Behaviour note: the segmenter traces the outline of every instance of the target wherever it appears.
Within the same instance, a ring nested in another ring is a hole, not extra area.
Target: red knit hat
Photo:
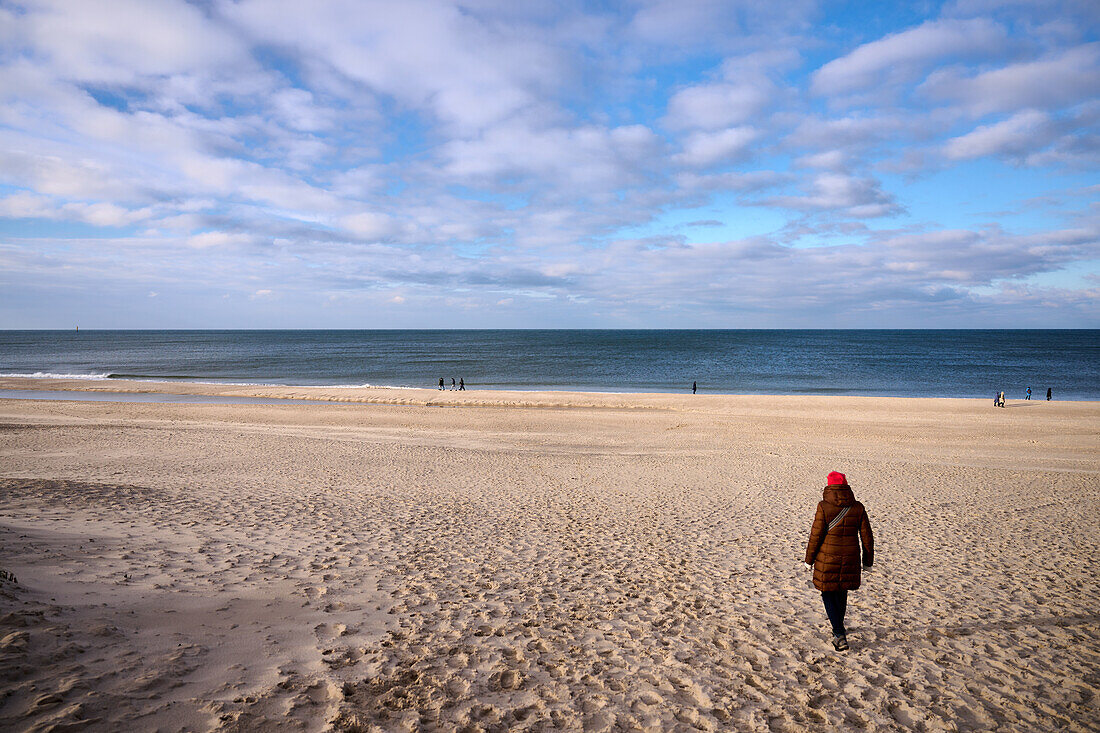
[[[846,476],[842,473],[834,471],[828,474],[827,482],[827,486],[847,486]]]

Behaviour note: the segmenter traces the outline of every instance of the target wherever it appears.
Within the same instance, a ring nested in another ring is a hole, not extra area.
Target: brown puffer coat
[[[835,485],[824,488],[823,500],[818,504],[806,551],[805,562],[814,566],[813,582],[817,589],[823,591],[852,590],[859,588],[861,581],[861,564],[870,567],[873,563],[873,533],[863,505],[855,499],[851,488],[846,485]],[[826,532],[828,525],[846,506],[851,508],[838,524]],[[860,549],[862,543],[862,564]]]

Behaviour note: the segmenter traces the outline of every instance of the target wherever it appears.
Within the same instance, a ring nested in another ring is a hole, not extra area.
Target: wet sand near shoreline
[[[18,578],[0,583],[0,728],[29,731],[67,724],[86,730],[817,730],[847,728],[910,730],[1093,730],[1100,723],[1095,696],[1100,680],[1100,528],[1100,402],[1012,402],[1002,411],[989,400],[609,394],[255,387],[2,379],[0,389],[121,389],[389,404],[255,405],[0,400],[0,567]],[[845,471],[875,528],[877,566],[849,601],[850,652],[833,652],[823,611],[800,562],[813,513],[829,470]]]

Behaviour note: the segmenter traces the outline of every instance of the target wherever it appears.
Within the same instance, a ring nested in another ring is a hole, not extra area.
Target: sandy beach
[[[1100,402],[1067,402],[936,399],[666,395],[258,387],[7,378],[0,389],[94,390],[310,399],[331,404],[262,405],[0,400],[0,568],[16,576],[0,582],[0,730],[78,730],[400,730],[748,730],[1088,731],[1100,728],[1100,521]],[[850,652],[838,653],[801,558],[816,504],[829,470],[844,471],[876,530],[876,566],[849,601]]]

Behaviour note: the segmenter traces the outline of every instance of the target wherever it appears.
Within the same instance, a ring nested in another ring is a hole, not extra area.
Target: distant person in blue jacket
[[[1026,392],[1025,400],[1029,400],[1031,399],[1032,391],[1030,387],[1027,387]]]

